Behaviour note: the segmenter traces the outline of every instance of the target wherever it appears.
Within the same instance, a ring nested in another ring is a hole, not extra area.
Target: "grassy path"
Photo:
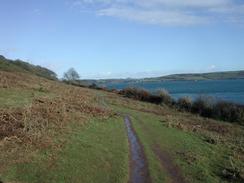
[[[170,182],[193,182],[200,183],[208,182],[210,183],[227,182],[229,181],[221,177],[222,166],[228,165],[229,159],[229,153],[225,146],[221,144],[211,144],[205,141],[202,136],[175,128],[168,127],[164,117],[150,113],[133,110],[126,108],[113,106],[115,110],[121,113],[130,115],[132,124],[144,148],[145,154],[147,158],[150,175],[153,183]]]
[[[148,183],[152,182],[150,176],[149,170],[148,169],[148,165],[147,158],[144,152],[144,149],[138,138],[135,130],[132,125],[131,119],[127,116],[125,118],[125,123],[127,127],[127,131],[130,144],[130,152],[131,150],[130,161],[132,162],[130,168],[131,168],[130,179],[130,183]],[[184,183],[185,181],[182,175],[181,171],[179,167],[173,163],[175,161],[171,158],[170,154],[165,151],[163,151],[157,141],[154,141],[150,147],[155,156],[160,163],[161,167],[161,170],[162,174],[166,173],[167,175],[167,179],[165,179],[165,182],[178,183]]]

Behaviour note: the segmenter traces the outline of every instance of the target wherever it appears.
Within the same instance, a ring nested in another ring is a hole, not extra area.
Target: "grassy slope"
[[[150,172],[154,183],[170,180],[166,170],[162,169],[159,162],[152,149],[155,144],[159,144],[162,149],[168,152],[173,157],[173,162],[179,165],[184,176],[190,182],[224,182],[220,175],[224,168],[235,166],[240,170],[244,168],[243,159],[243,141],[244,131],[242,127],[198,117],[188,114],[179,113],[166,107],[160,107],[149,104],[126,99],[110,93],[85,89],[42,80],[35,83],[36,78],[25,81],[26,83],[18,83],[24,81],[24,78],[16,84],[0,90],[1,108],[6,108],[25,107],[32,104],[33,99],[41,97],[62,97],[63,101],[71,94],[75,101],[71,100],[64,101],[65,105],[75,102],[76,108],[82,105],[86,105],[86,108],[96,106],[100,109],[111,109],[116,112],[130,114],[136,131],[144,147],[148,160]],[[47,129],[46,134],[56,132],[48,137],[55,142],[46,147],[31,145],[27,147],[23,144],[14,143],[14,147],[10,143],[3,152],[12,151],[17,148],[16,154],[6,153],[0,153],[0,179],[11,181],[26,182],[65,182],[72,180],[71,182],[119,182],[123,183],[127,182],[128,176],[128,145],[127,138],[123,122],[121,117],[111,116],[102,117],[93,112],[92,116],[89,111],[82,112],[81,117],[79,111],[76,110],[71,113],[65,113],[70,117],[67,124],[63,124],[62,128]],[[215,124],[219,129],[227,129],[226,133],[219,132],[211,129],[211,124]],[[218,144],[210,144],[205,140],[209,138],[214,139]],[[197,131],[190,130],[197,125],[202,125],[201,129]],[[44,89],[45,92],[39,92],[40,86]],[[1,146],[2,140],[0,140],[0,152],[3,146]],[[30,82],[32,86],[25,85]],[[4,167],[4,163],[9,165]]]
[[[54,96],[53,94],[42,91],[37,91],[18,89],[4,89],[0,88],[0,107],[22,107],[31,103],[31,101],[35,98],[42,97],[40,96],[50,97]]]
[[[48,157],[51,153],[49,151],[40,153],[38,157],[32,163],[24,163],[18,164],[10,169],[6,176],[6,180],[14,180],[33,183],[36,182],[45,182],[52,183],[60,182],[58,183],[67,182],[90,182],[97,183],[104,182],[109,183],[126,182],[128,179],[128,147],[125,131],[122,120],[117,118],[113,118],[106,120],[92,119],[86,126],[78,126],[76,125],[71,128],[72,132],[62,138],[68,139],[67,143],[61,151],[56,156],[54,160],[50,161]],[[60,140],[60,136],[58,140]]]
[[[16,117],[14,111],[19,111],[27,109],[24,115],[29,114],[32,106],[35,114],[31,116],[29,123],[34,123],[36,119],[41,123],[46,123],[47,119],[49,124],[45,129],[44,134],[38,127],[36,133],[26,131],[28,139],[23,138],[16,133],[16,137],[7,136],[3,139],[0,139],[0,180],[7,182],[15,181],[20,182],[95,182],[121,182],[125,183],[128,179],[128,143],[124,125],[121,117],[112,116],[105,113],[100,114],[104,109],[103,103],[98,100],[94,91],[65,85],[51,81],[45,80],[38,81],[37,78],[27,75],[22,79],[13,84],[12,80],[16,78],[16,75],[9,75],[3,84],[9,87],[0,89],[0,99],[1,103],[0,108],[0,135],[4,116],[9,114],[15,119]],[[64,115],[59,110],[62,105],[66,106],[65,118],[69,121],[61,121],[57,115]],[[54,110],[53,105],[58,108],[57,114],[47,113],[47,111]],[[35,140],[37,137],[40,142]],[[42,102],[36,104],[36,101]]]

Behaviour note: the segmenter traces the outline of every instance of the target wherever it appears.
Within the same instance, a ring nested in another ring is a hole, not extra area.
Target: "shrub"
[[[167,105],[172,105],[174,101],[167,90],[163,89],[157,91],[157,95],[162,99],[162,103],[166,104]]]
[[[119,93],[125,96],[125,97],[132,98],[137,99],[135,100],[140,100],[145,101],[148,97],[149,96],[149,92],[146,91],[146,90],[134,88],[126,88],[122,90]]]
[[[156,104],[161,104],[162,102],[162,98],[160,96],[154,95],[150,95],[149,100],[148,98],[148,102],[150,102]]]
[[[241,125],[244,125],[244,106],[239,105],[229,102],[220,101],[216,101],[213,97],[203,96],[198,97],[193,103],[191,99],[192,98],[186,97],[180,98],[176,103],[174,100],[169,94],[166,90],[161,90],[157,91],[157,94],[153,94],[143,89],[131,88],[127,88],[118,92],[120,95],[137,100],[148,102],[156,104],[161,104],[163,103],[167,105],[176,107],[177,109],[186,111],[194,113],[204,117],[213,118],[219,120],[227,121],[232,122],[236,122]]]
[[[184,97],[180,98],[177,102],[177,105],[179,109],[187,111],[191,111],[192,105],[192,101],[190,97]]]
[[[192,106],[191,112],[192,111],[194,113],[198,113],[200,115],[204,117],[208,117],[209,118],[213,117],[213,112],[214,104],[215,100],[211,97],[203,96],[201,96],[195,100]]]
[[[242,125],[244,124],[244,106],[238,105],[234,103],[223,101],[217,101],[211,97],[200,97],[193,103],[191,111],[194,113],[196,113],[204,117],[214,118],[214,119],[232,122],[236,122]]]
[[[235,122],[243,123],[244,121],[244,107],[242,106],[237,105],[233,103],[222,101],[218,102],[214,108],[215,119],[216,118],[226,121]]]
[[[134,98],[132,99],[148,102],[158,104],[162,103],[162,98],[160,96],[154,95],[143,89],[131,88],[127,88],[122,90],[118,93],[124,96],[130,98]]]

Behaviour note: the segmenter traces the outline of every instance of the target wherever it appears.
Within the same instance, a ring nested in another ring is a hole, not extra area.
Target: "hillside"
[[[0,55],[0,70],[3,71],[20,72],[33,74],[38,76],[53,80],[56,80],[57,78],[57,74],[52,71],[46,68],[40,66],[36,66],[20,60],[15,60],[15,61],[8,59],[7,59],[3,56]]]
[[[140,177],[153,183],[170,182],[192,182],[197,183],[214,182],[243,182],[244,174],[244,145],[243,141],[244,131],[243,127],[235,124],[204,118],[185,112],[180,112],[163,105],[156,105],[125,98],[115,93],[72,86],[59,82],[46,79],[27,72],[12,72],[0,71],[0,182],[46,182],[99,183],[103,182],[110,183],[124,183],[136,176],[137,164],[129,157],[136,156],[133,152],[139,153],[143,166],[144,177]]]
[[[213,80],[230,79],[244,79],[244,71],[228,71],[226,72],[218,72],[208,73],[190,74],[178,74],[165,76],[157,78],[147,79],[144,80],[148,80],[183,80]]]
[[[152,78],[136,79],[111,79],[91,80],[81,80],[81,84],[87,85],[96,84],[101,86],[105,86],[110,85],[123,83],[124,85],[125,83],[129,85],[130,84],[148,82],[153,82],[170,81],[174,81],[197,80],[214,80],[233,79],[244,79],[244,71],[242,70],[240,71],[232,71],[220,72],[206,73],[186,74],[176,74],[159,77]]]

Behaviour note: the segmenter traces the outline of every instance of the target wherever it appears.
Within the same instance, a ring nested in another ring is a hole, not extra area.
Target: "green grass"
[[[0,107],[22,107],[26,105],[30,104],[33,99],[33,98],[41,96],[50,96],[52,95],[46,92],[34,90],[15,89],[7,89],[1,88],[0,91]]]
[[[187,181],[188,182],[210,182],[208,183],[226,182],[220,178],[220,174],[224,167],[230,166],[229,157],[230,153],[225,146],[220,144],[212,145],[204,141],[202,136],[188,132],[183,131],[175,128],[168,128],[165,124],[164,117],[152,114],[141,112],[134,110],[130,110],[120,107],[118,108],[114,107],[118,111],[131,115],[133,125],[137,133],[139,138],[144,146],[145,152],[149,162],[149,168],[153,183],[157,183],[168,180],[167,173],[161,168],[158,160],[156,156],[152,150],[153,145],[159,144],[162,150],[163,150],[169,153],[174,161],[173,163],[178,165]]]
[[[53,183],[68,183],[66,182],[78,183],[82,182],[87,183],[126,183],[128,179],[128,150],[128,143],[122,118],[110,118],[107,120],[92,119],[88,124],[81,126],[73,125],[72,128],[71,133],[64,138],[69,140],[67,143],[58,154],[54,154],[55,160],[50,161],[50,152],[43,152],[30,163],[21,163],[9,169],[8,173],[4,176],[7,181],[17,181],[35,183],[46,183],[44,182]]]

